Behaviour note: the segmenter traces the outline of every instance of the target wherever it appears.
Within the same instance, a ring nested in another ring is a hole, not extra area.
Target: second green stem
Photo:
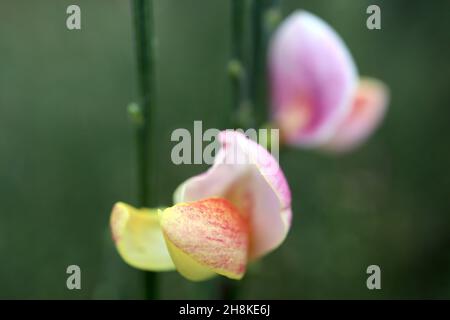
[[[153,192],[149,192],[149,186],[153,185],[151,182],[152,177],[153,162],[151,134],[153,121],[151,112],[155,104],[155,90],[154,63],[154,50],[153,45],[154,41],[153,22],[153,5],[152,0],[133,0],[133,14],[138,76],[139,86],[139,109],[142,121],[137,126],[136,132],[137,146],[137,162],[138,196],[139,206],[144,207],[149,207],[156,204],[154,199]],[[158,291],[157,275],[153,272],[144,272],[145,296],[148,299],[156,299]]]

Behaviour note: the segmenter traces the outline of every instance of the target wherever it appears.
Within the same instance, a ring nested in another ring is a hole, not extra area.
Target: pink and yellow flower
[[[234,279],[243,278],[248,262],[264,255],[278,247],[284,240],[289,230],[291,222],[291,195],[286,179],[275,158],[266,150],[240,133],[231,131],[222,131],[219,136],[221,147],[211,168],[204,173],[189,179],[179,186],[174,195],[175,206],[158,210],[158,214],[148,209],[139,210],[120,202],[114,206],[111,217],[111,227],[114,240],[119,253],[125,261],[136,268],[154,271],[164,271],[176,269],[185,277],[194,281],[204,280],[218,274]]]

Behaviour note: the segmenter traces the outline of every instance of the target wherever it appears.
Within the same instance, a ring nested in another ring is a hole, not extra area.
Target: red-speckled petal
[[[241,279],[245,272],[248,252],[248,225],[244,218],[230,202],[222,198],[212,198],[200,201],[179,204],[165,210],[160,214],[161,224],[169,251],[178,271],[187,278],[194,281],[205,280],[216,273],[234,279]]]

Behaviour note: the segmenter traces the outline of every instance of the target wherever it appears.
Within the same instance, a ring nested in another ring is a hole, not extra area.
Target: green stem
[[[252,42],[251,47],[251,59],[252,91],[252,98],[256,97],[257,88],[258,90],[256,78],[260,75],[261,69],[261,52],[263,39],[262,38],[263,32],[262,28],[263,24],[263,19],[264,1],[258,0],[252,0],[251,33],[251,38]]]
[[[243,128],[250,126],[249,121],[251,117],[250,113],[251,109],[250,100],[250,86],[248,82],[245,54],[245,32],[246,0],[231,0],[231,11],[230,15],[231,33],[231,57],[228,66],[228,70],[231,82],[231,100],[232,106],[231,110],[233,115],[232,126]],[[237,284],[228,279],[224,278],[219,280],[219,297],[224,300],[229,300],[236,299],[238,292]]]
[[[231,33],[232,41],[231,46],[233,59],[234,59],[243,63],[244,51],[243,45],[244,35],[244,25],[245,5],[245,1],[241,0],[231,0]]]
[[[251,97],[250,91],[251,91],[248,75],[248,69],[246,55],[245,56],[246,49],[245,42],[246,38],[245,27],[246,8],[247,2],[244,0],[231,0],[231,58],[228,67],[231,81],[232,93],[232,111],[234,116],[233,125],[239,127],[250,127],[252,124],[252,119],[251,114],[252,110]]]
[[[154,193],[149,191],[149,185],[151,185],[152,171],[153,164],[152,160],[151,135],[153,118],[151,112],[155,104],[154,54],[153,45],[154,41],[153,22],[153,5],[152,0],[132,0],[133,10],[135,40],[139,89],[139,104],[142,120],[136,129],[137,149],[137,162],[138,196],[139,206],[144,207],[149,207],[155,204]],[[146,272],[143,274],[145,287],[145,297],[148,299],[157,299],[157,277],[155,273],[151,272]]]
[[[263,28],[264,24],[264,15],[263,15],[266,5],[264,0],[252,0],[251,33],[251,56],[250,60],[251,64],[251,69],[249,75],[251,85],[250,96],[251,94],[252,105],[257,107],[257,113],[255,109],[254,115],[257,124],[260,125],[266,117],[266,115],[262,113],[264,101],[262,93],[264,92],[265,68],[264,40],[263,38],[264,32]]]
[[[244,129],[260,125],[267,119],[266,102],[267,98],[266,91],[266,55],[268,39],[276,24],[276,21],[272,24],[273,16],[278,16],[280,11],[280,0],[250,0],[250,12],[249,16],[250,20],[250,32],[246,33],[246,27],[249,27],[245,23],[247,1],[241,0],[231,0],[231,59],[229,65],[229,71],[231,79],[232,89],[232,102],[233,106],[232,110],[236,117],[233,124]],[[239,295],[239,288],[237,282],[227,279],[221,279],[220,286],[220,297],[225,300],[237,299]],[[254,111],[255,106],[259,107],[257,112]],[[268,13],[272,13],[272,16],[268,17]]]
[[[253,108],[256,102],[257,93],[258,89],[257,80],[260,73],[260,60],[259,53],[262,34],[262,19],[263,7],[260,0],[250,0],[250,2],[243,0],[231,0],[231,59],[229,63],[229,73],[231,78],[232,92],[232,110],[235,117],[233,123],[234,126],[245,129],[254,127],[255,123]],[[222,300],[235,300],[239,295],[239,288],[237,282],[225,278],[220,280],[220,290],[219,294]],[[247,17],[250,18],[251,25],[245,23]],[[251,32],[246,32],[249,26]]]
[[[257,106],[255,114],[256,123],[259,128],[266,123],[269,116],[268,111],[269,93],[268,86],[267,67],[266,60],[267,62],[268,45],[273,32],[277,26],[281,19],[281,0],[253,0],[252,21],[252,71],[251,75],[252,89],[252,97],[253,105]]]

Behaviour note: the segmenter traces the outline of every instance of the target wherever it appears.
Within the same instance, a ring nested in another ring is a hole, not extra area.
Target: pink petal
[[[386,111],[389,98],[388,89],[382,82],[374,79],[365,78],[361,80],[352,104],[352,110],[347,117],[339,127],[336,133],[324,147],[324,149],[337,152],[342,152],[347,151],[356,147],[365,141],[375,130],[381,122]]]
[[[272,250],[282,243],[286,236],[290,227],[291,219],[291,195],[286,179],[275,158],[265,149],[251,140],[246,138],[242,133],[231,131],[222,131],[219,136],[221,147],[215,159],[214,165],[206,172],[188,180],[179,187],[175,194],[175,202],[195,201],[212,197],[223,197],[232,202],[249,221],[250,235],[250,258],[258,257]]]
[[[304,11],[299,11],[290,15],[281,25],[274,36],[270,47],[269,60],[272,100],[272,116],[280,128],[284,139],[288,143],[301,146],[314,146],[319,145],[328,140],[339,124],[349,111],[349,105],[354,93],[357,81],[357,71],[350,53],[339,35],[324,21],[312,14]]]

